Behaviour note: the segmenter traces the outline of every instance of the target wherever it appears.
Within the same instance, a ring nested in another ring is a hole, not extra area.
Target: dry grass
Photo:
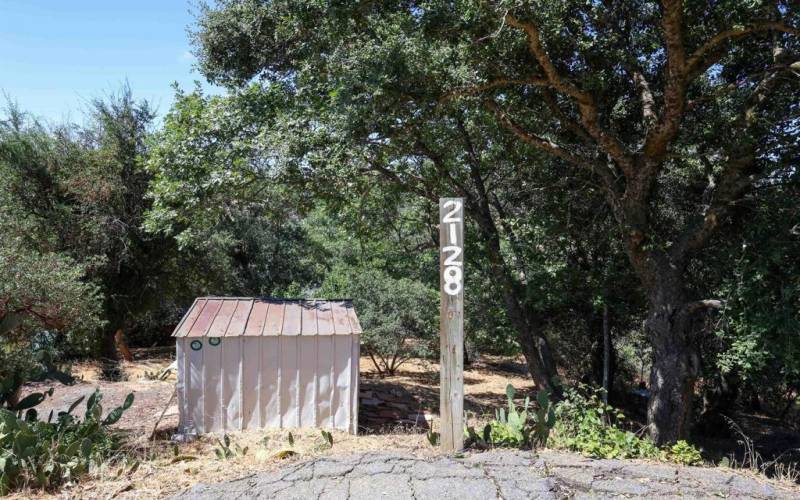
[[[401,427],[367,430],[359,436],[333,431],[334,447],[328,447],[317,429],[293,429],[294,446],[288,444],[289,429],[233,432],[229,434],[233,444],[248,448],[247,453],[224,460],[217,459],[215,452],[218,436],[208,435],[190,443],[173,444],[167,440],[177,427],[177,406],[172,403],[158,429],[155,441],[148,439],[154,425],[167,404],[174,388],[174,376],[165,382],[146,380],[145,372],[158,372],[172,362],[169,357],[124,363],[125,382],[107,382],[99,380],[99,371],[93,363],[76,365],[73,371],[82,381],[71,387],[57,387],[53,399],[45,403],[52,408],[64,406],[99,387],[109,408],[122,401],[128,392],[134,392],[137,400],[116,427],[129,435],[127,447],[120,456],[132,457],[94,471],[79,484],[70,486],[56,496],[28,490],[17,494],[17,498],[162,498],[170,496],[198,482],[220,482],[274,469],[285,463],[322,455],[343,454],[367,450],[400,450],[422,456],[434,454],[427,440],[424,429]],[[533,391],[532,381],[522,373],[519,360],[489,357],[465,370],[465,405],[472,424],[505,400],[505,386],[511,382],[522,395]],[[389,386],[401,389],[414,399],[421,409],[434,415],[432,426],[437,430],[439,364],[423,360],[413,360],[403,365],[396,376],[379,378],[368,358],[361,358],[361,389],[368,390]],[[297,454],[282,460],[277,453],[288,448]]]
[[[753,441],[738,424],[731,419],[726,417],[728,424],[738,437],[738,443],[744,448],[744,454],[740,460],[731,455],[725,462],[728,467],[738,470],[746,470],[757,476],[766,476],[779,482],[793,485],[800,484],[800,469],[797,462],[782,462],[783,455],[790,451],[793,452],[797,450],[787,450],[771,460],[766,460],[756,448]]]

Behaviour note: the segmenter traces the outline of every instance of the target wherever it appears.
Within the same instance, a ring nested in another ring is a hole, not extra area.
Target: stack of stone
[[[369,429],[378,429],[398,426],[428,429],[431,416],[430,412],[426,411],[414,397],[402,390],[384,387],[378,388],[367,388],[360,391],[359,396],[359,426]]]

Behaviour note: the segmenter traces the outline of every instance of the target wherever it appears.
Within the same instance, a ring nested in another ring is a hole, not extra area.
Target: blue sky
[[[162,116],[168,109],[172,101],[171,83],[177,81],[183,88],[191,89],[194,80],[204,80],[192,67],[194,62],[186,29],[193,24],[197,3],[184,0],[0,0],[0,90],[19,103],[22,109],[51,122],[66,120],[82,122],[82,113],[90,99],[116,91],[127,78],[135,97],[149,100]]]

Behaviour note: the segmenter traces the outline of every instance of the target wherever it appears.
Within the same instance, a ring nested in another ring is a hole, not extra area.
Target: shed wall
[[[180,427],[183,431],[200,433],[262,428],[317,427],[339,429],[355,434],[357,430],[359,358],[359,335],[293,336],[284,335],[252,337],[178,337],[176,348],[178,371],[177,387]],[[192,342],[201,342],[200,349],[192,349]]]

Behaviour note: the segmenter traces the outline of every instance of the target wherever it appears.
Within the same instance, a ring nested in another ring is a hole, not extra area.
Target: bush
[[[602,389],[595,389],[580,384],[577,388],[568,388],[565,392],[565,398],[556,407],[556,441],[559,446],[596,458],[647,458],[671,461],[686,465],[700,464],[702,460],[699,450],[682,440],[670,447],[659,448],[648,438],[622,428],[626,420],[625,416],[622,412],[603,402],[601,398]]]
[[[673,462],[685,465],[697,465],[702,463],[702,457],[699,451],[693,446],[684,440],[680,440],[670,447],[669,450],[668,459]]]
[[[352,299],[363,329],[361,340],[363,350],[372,360],[379,373],[393,375],[402,364],[413,357],[428,357],[434,353],[437,345],[437,293],[420,282],[404,278],[396,279],[379,270],[355,268],[333,270],[328,276],[319,293],[329,296],[348,296]]]
[[[601,390],[596,390],[583,386],[577,388],[568,388],[565,392],[565,399],[557,405],[556,413],[557,419],[556,429],[561,445],[569,449],[597,458],[657,458],[659,450],[649,439],[640,437],[634,433],[618,427],[626,420],[624,414],[605,403],[599,397]]]
[[[54,419],[51,411],[46,421],[40,420],[34,407],[52,393],[52,389],[48,392],[31,394],[11,408],[0,408],[0,495],[22,487],[42,488],[46,490],[54,488],[63,483],[74,481],[87,472],[93,464],[99,464],[109,459],[119,446],[119,438],[107,428],[118,421],[123,414],[133,403],[133,394],[128,395],[123,404],[102,417],[102,395],[98,390],[87,399],[85,415],[82,421],[72,414],[85,397],[74,402],[66,412],[60,412]]]

